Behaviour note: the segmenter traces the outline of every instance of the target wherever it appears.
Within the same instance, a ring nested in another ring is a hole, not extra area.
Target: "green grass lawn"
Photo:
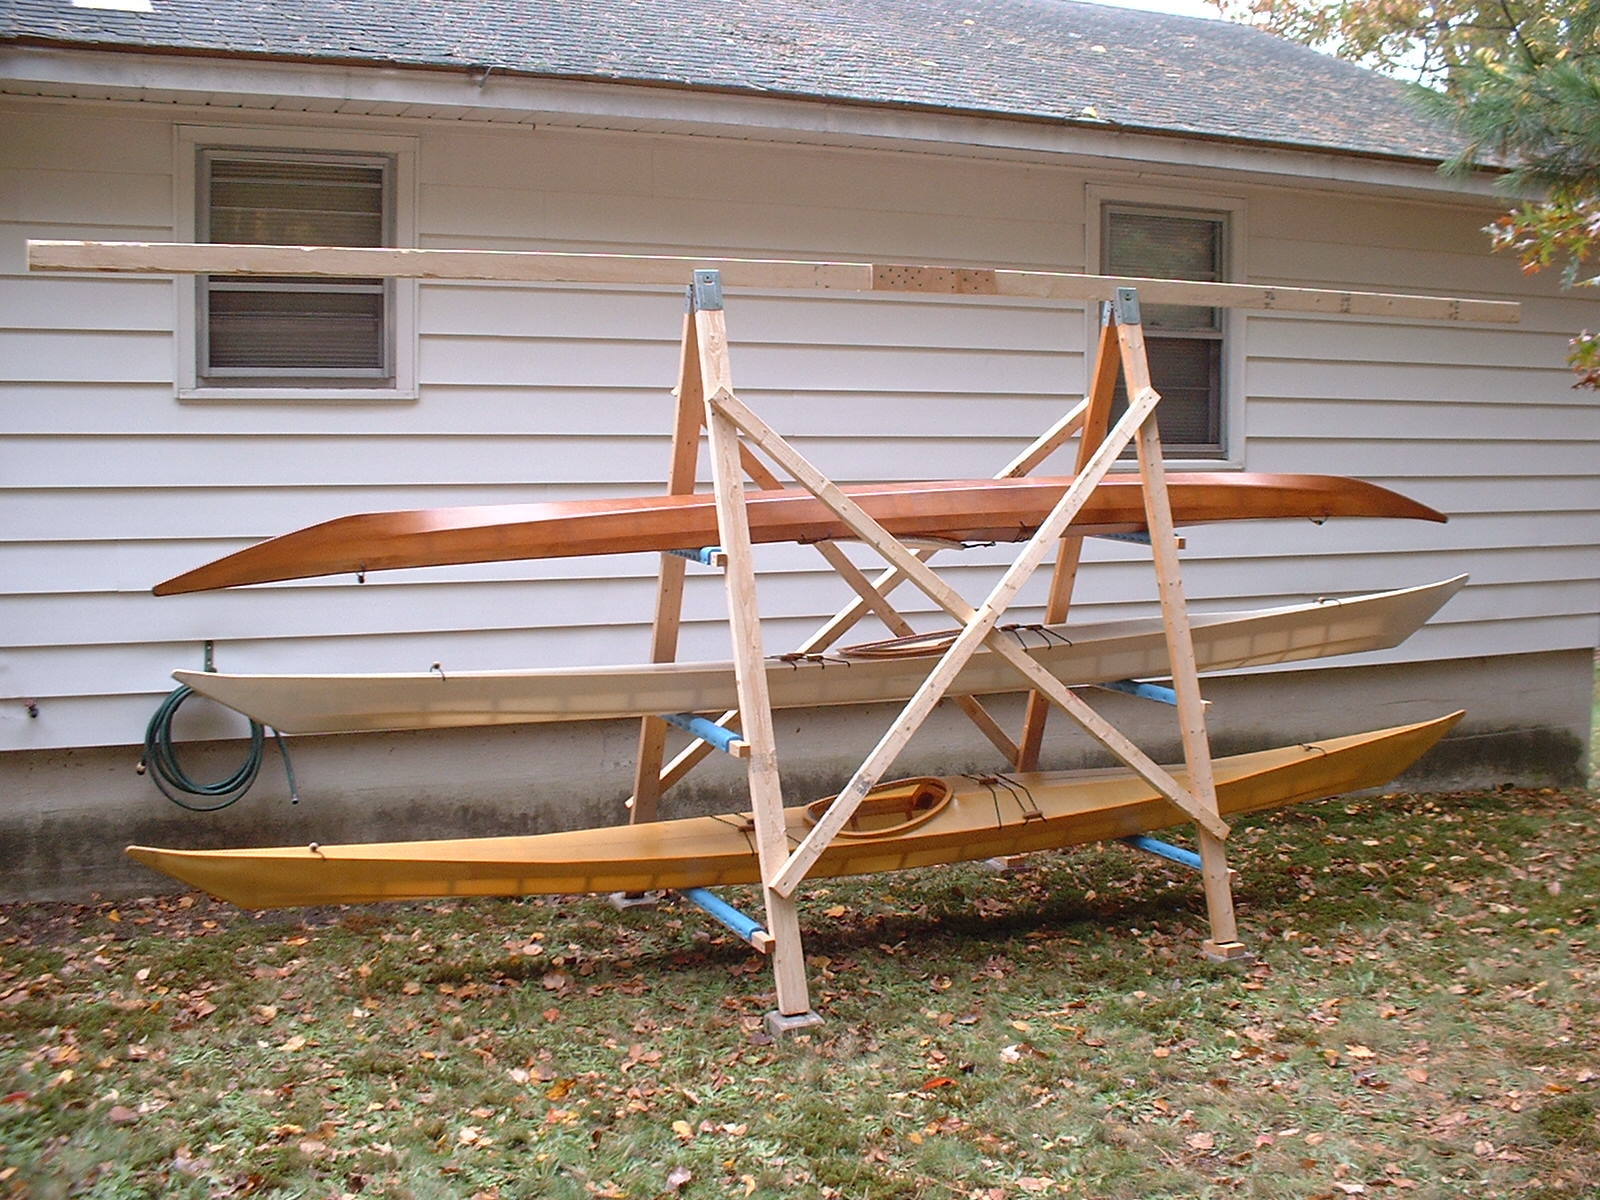
[[[1259,961],[1242,972],[1205,965],[1195,950],[1205,930],[1194,877],[1116,845],[1038,857],[1037,870],[1004,878],[970,865],[806,888],[803,917],[821,1029],[774,1045],[761,1028],[772,999],[766,962],[685,906],[617,914],[600,900],[439,903],[251,915],[193,896],[89,906],[19,905],[0,910],[0,1195],[231,1197],[949,1196],[1594,1197],[1600,1176],[1600,798],[1591,792],[1508,791],[1330,801],[1246,822],[1234,835],[1241,923]]]

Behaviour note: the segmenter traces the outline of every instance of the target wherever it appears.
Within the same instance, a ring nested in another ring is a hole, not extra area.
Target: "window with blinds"
[[[203,276],[198,285],[197,355],[199,381],[215,385],[265,385],[378,386],[394,381],[392,286],[384,278],[312,278],[249,276]],[[208,149],[199,152],[197,240],[218,243],[353,246],[393,245],[393,164],[383,156]]]
[[[1225,456],[1223,421],[1223,322],[1220,308],[1141,303],[1152,382],[1163,398],[1156,412],[1164,450],[1171,457],[1205,458]],[[1106,205],[1102,211],[1101,270],[1112,276],[1223,281],[1227,229],[1225,215]],[[1126,395],[1119,380],[1114,415],[1126,410]]]

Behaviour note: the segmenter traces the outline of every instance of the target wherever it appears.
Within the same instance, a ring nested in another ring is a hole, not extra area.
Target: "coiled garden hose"
[[[140,774],[147,771],[158,789],[173,803],[191,812],[215,812],[232,805],[246,793],[258,776],[263,762],[264,726],[250,718],[250,748],[246,759],[235,772],[223,779],[208,783],[195,782],[181,767],[172,738],[173,723],[181,706],[194,692],[188,685],[181,685],[163,699],[147,725],[143,745],[143,756],[138,766]],[[282,760],[292,803],[299,802],[294,770],[281,733],[273,728],[273,733]],[[182,795],[214,799],[215,803],[196,803],[183,799]]]

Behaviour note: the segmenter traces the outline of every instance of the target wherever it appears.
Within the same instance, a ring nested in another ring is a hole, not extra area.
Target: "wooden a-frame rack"
[[[793,891],[932,711],[971,654],[984,644],[1003,655],[1031,688],[1023,729],[1015,743],[975,698],[960,698],[960,706],[1016,770],[1034,769],[1050,703],[1058,706],[1140,776],[1195,820],[1211,935],[1205,950],[1218,959],[1241,957],[1223,840],[1228,831],[1217,812],[1208,739],[1198,684],[1156,419],[1158,393],[1151,387],[1136,289],[1119,289],[1102,325],[1092,384],[1085,399],[1000,472],[1001,479],[1029,473],[1075,434],[1079,435],[1076,480],[976,609],[925,565],[935,550],[914,550],[888,533],[739,399],[734,391],[720,275],[696,271],[684,323],[668,484],[671,495],[694,491],[701,429],[708,433],[740,705],[715,721],[723,729],[737,728],[747,774],[778,1003],[769,1020],[777,1030],[813,1023]],[[887,598],[893,587],[908,578],[961,626],[936,665],[809,835],[792,849],[787,841],[743,490],[746,476],[762,490],[783,486],[757,449],[808,490],[891,565],[871,580],[833,543],[815,545],[857,597],[802,646],[801,653],[820,653],[869,612],[900,636],[914,633]],[[1181,785],[1071,691],[1028,658],[997,626],[1007,607],[1053,549],[1059,548],[1047,606],[1047,621],[1066,619],[1083,540],[1069,533],[1071,520],[1131,441],[1136,448],[1189,784]],[[711,750],[710,741],[701,738],[663,770],[667,723],[657,716],[641,720],[631,820],[655,820],[660,795]],[[663,553],[652,636],[652,661],[671,661],[676,656],[685,574],[685,558]],[[1114,426],[1109,419],[1118,374],[1125,376],[1130,405]]]
[[[1016,769],[1036,765],[1048,705],[1056,705],[1195,822],[1211,935],[1204,947],[1217,958],[1240,957],[1224,843],[1229,828],[1218,816],[1203,703],[1198,686],[1156,417],[1159,394],[1151,387],[1138,295],[1165,303],[1497,323],[1517,321],[1516,304],[1483,300],[1168,280],[1135,280],[1066,273],[853,263],[692,258],[665,256],[361,248],[29,241],[29,269],[92,272],[337,276],[537,282],[678,284],[693,271],[683,335],[668,487],[673,494],[694,491],[701,429],[707,431],[726,578],[739,708],[693,726],[704,737],[663,767],[666,723],[649,717],[641,725],[631,820],[654,820],[660,796],[720,741],[746,760],[767,923],[759,941],[772,955],[778,1005],[768,1022],[779,1032],[813,1023],[793,894],[817,859],[943,696],[962,664],[983,644],[1011,663],[1030,693],[1022,730],[1014,742],[975,698],[956,701]],[[722,283],[759,288],[1011,296],[1070,301],[1111,301],[1086,398],[997,474],[1001,478],[1026,475],[1078,434],[1077,477],[981,604],[974,608],[925,564],[934,550],[913,549],[888,533],[746,405],[734,392],[722,296]],[[816,546],[858,597],[818,630],[799,652],[819,653],[870,612],[898,636],[913,632],[886,597],[907,579],[962,626],[921,685],[807,837],[792,848],[786,838],[744,494],[745,476],[764,489],[782,484],[757,451],[815,496],[889,564],[871,580],[833,543]],[[1135,445],[1188,779],[1184,787],[996,628],[999,620],[1033,572],[1059,547],[1045,617],[1055,623],[1068,613],[1081,551],[1071,520],[1130,442]],[[663,554],[651,644],[654,661],[670,661],[676,653],[684,580],[684,560]],[[1114,424],[1109,420],[1118,373],[1126,381],[1127,410]]]

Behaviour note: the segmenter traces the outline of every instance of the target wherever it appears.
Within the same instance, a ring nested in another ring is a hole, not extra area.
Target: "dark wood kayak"
[[[691,548],[717,544],[719,536],[713,496],[700,494],[429,509],[349,515],[273,538],[158,584],[153,592],[164,595],[334,574],[494,561]],[[843,489],[893,534],[973,541],[1023,541],[1032,534],[1071,483],[1070,477],[869,484]],[[1445,515],[1392,491],[1361,481],[1329,475],[1204,473],[1168,477],[1174,519],[1182,525],[1230,520],[1300,517],[1318,520],[1334,516],[1397,517],[1444,521]],[[807,491],[786,489],[747,492],[750,528],[754,542],[809,542],[850,537],[851,531]],[[1077,534],[1140,532],[1146,525],[1138,477],[1116,476],[1102,483],[1070,528]]]

